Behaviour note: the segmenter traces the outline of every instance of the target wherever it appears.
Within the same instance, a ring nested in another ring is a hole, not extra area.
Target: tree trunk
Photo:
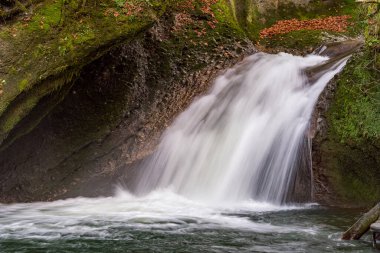
[[[369,230],[371,224],[375,222],[379,219],[380,215],[380,203],[379,203],[369,211],[362,216],[358,221],[343,234],[342,239],[345,240],[357,240],[361,238],[361,236]]]

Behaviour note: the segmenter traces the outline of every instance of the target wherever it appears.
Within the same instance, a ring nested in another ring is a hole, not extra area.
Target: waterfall
[[[293,184],[300,160],[306,160],[300,156],[310,152],[300,152],[309,145],[304,145],[310,120],[316,101],[326,85],[345,65],[347,58],[338,61],[318,76],[317,80],[307,79],[306,69],[324,64],[330,58],[316,55],[310,55],[303,57],[282,53],[275,55],[259,53],[245,59],[242,63],[218,77],[210,93],[194,101],[188,109],[180,115],[165,132],[156,151],[140,165],[135,192],[139,194],[144,194],[156,189],[169,188],[175,192],[188,198],[209,202],[230,202],[253,199],[254,200],[279,204],[284,202]]]

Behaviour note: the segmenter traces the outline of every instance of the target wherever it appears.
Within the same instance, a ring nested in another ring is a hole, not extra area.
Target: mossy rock
[[[47,0],[36,5],[31,9],[32,14],[23,19],[17,19],[13,22],[6,23],[0,26],[0,78],[2,92],[0,99],[0,143],[6,138],[8,134],[18,122],[28,114],[41,98],[65,85],[80,71],[82,67],[102,55],[108,50],[119,43],[135,37],[153,24],[165,11],[171,5],[173,1],[153,1],[146,5],[136,14],[123,14],[117,2],[110,0],[100,2],[95,0],[89,1],[83,1],[71,0],[67,1],[53,0]],[[133,4],[139,4],[132,1],[127,0]]]
[[[189,14],[191,21],[178,28],[176,17],[177,13],[171,11],[162,15],[151,28],[123,41],[121,44],[115,43],[112,49],[96,60],[79,70],[75,66],[47,79],[51,83],[58,78],[63,78],[59,81],[66,84],[45,95],[29,113],[13,129],[4,142],[0,151],[0,170],[3,176],[11,179],[0,183],[0,202],[49,200],[77,196],[94,196],[112,194],[113,185],[126,173],[130,179],[131,165],[150,153],[160,134],[176,115],[187,107],[195,96],[207,91],[219,71],[232,66],[245,56],[254,52],[254,47],[236,25],[227,0],[212,7],[217,21],[215,27],[209,26],[210,17],[196,9]],[[41,92],[41,88],[48,85],[42,83],[27,89],[29,79],[23,78],[15,85],[31,96],[35,87],[40,87],[36,91]],[[205,31],[199,36],[194,30]]]
[[[325,116],[329,128],[321,147],[321,166],[324,167],[328,182],[326,183],[331,189],[339,203],[349,206],[368,206],[372,205],[380,200],[380,108],[379,104],[380,98],[380,66],[378,62],[380,54],[377,44],[372,42],[380,40],[379,34],[371,32],[372,28],[371,22],[380,25],[380,13],[373,16],[373,6],[359,9],[359,16],[363,21],[358,22],[366,41],[365,45],[362,51],[354,55],[338,78],[332,102]],[[370,11],[368,16],[366,10]],[[372,20],[369,22],[365,19]]]

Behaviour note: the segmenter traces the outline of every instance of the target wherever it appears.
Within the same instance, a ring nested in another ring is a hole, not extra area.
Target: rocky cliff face
[[[379,40],[380,15],[378,11],[379,5],[373,4],[362,6],[358,8],[361,18],[367,19],[369,26],[364,27],[365,41],[361,51],[353,56],[340,76],[325,89],[316,108],[316,133],[313,143],[313,160],[315,195],[317,201],[328,205],[345,206],[372,206],[380,200],[380,144],[380,113],[378,104],[380,88],[378,84],[379,76],[380,62],[378,57],[379,51],[378,45],[373,42]]]
[[[246,55],[253,54],[255,50],[251,42],[243,37],[234,34],[234,30],[221,23],[221,28],[209,29],[210,35],[202,34],[198,35],[191,29],[180,29],[184,21],[177,16],[181,13],[170,13],[161,17],[154,26],[132,40],[121,43],[93,62],[82,68],[80,72],[65,84],[46,94],[10,132],[4,142],[0,157],[0,201],[5,202],[47,200],[81,195],[88,196],[110,195],[113,191],[114,185],[129,177],[133,165],[152,151],[161,133],[179,112],[183,111],[195,97],[207,91],[217,74],[236,63]],[[201,25],[197,16],[188,17],[187,23]],[[220,34],[226,31],[230,33],[230,37]]]

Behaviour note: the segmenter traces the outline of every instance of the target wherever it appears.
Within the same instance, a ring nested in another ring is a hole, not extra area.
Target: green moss
[[[172,3],[167,1],[159,2],[153,0],[151,5],[146,5],[139,15],[132,17],[124,15],[114,16],[112,11],[118,6],[113,0],[104,1],[100,4],[95,1],[69,0],[47,0],[36,7],[29,21],[20,20],[0,28],[0,38],[2,39],[0,49],[0,57],[8,63],[2,66],[0,71],[7,74],[1,78],[8,81],[4,85],[4,92],[0,99],[0,120],[2,127],[0,134],[0,140],[25,116],[36,103],[28,103],[33,100],[37,101],[55,88],[46,89],[40,86],[41,92],[34,94],[25,94],[24,101],[16,100],[17,95],[26,90],[34,90],[34,85],[40,85],[47,79],[66,72],[68,68],[79,70],[86,64],[99,57],[110,48],[118,43],[132,38],[155,22],[156,18],[164,13],[165,9]],[[37,94],[36,98],[28,98]]]
[[[63,7],[61,2],[65,0],[55,0],[50,3],[45,7],[38,10],[31,20],[27,27],[32,31],[36,31],[43,30],[47,31],[51,29],[51,28],[58,27],[63,17],[62,9]]]
[[[20,91],[22,91],[26,88],[28,84],[28,80],[27,79],[23,79],[19,84],[18,87]]]
[[[347,171],[340,171],[340,173],[335,174],[335,177],[333,177],[333,185],[338,186],[335,190],[338,197],[342,200],[352,205],[356,205],[361,206],[370,205],[377,202],[380,195],[380,191],[376,185],[378,185],[378,182],[366,176],[362,176],[358,177],[357,173],[347,173]]]
[[[258,22],[258,16],[259,18],[257,7],[254,2],[255,1],[245,0],[234,0],[230,2],[233,9],[233,16],[238,23],[240,27],[240,29],[244,31],[248,36],[249,37],[254,40],[257,36],[259,32],[260,28],[260,26]]]
[[[342,184],[343,188],[341,194],[346,197],[346,199],[351,201],[354,200],[362,202],[371,203],[376,203],[378,199],[378,196],[380,196],[380,192],[377,187],[375,187],[378,182],[372,181],[374,182],[368,181],[363,181],[363,179],[359,178],[355,175],[348,175],[345,173],[343,178],[342,179]],[[367,179],[369,178],[364,178]]]
[[[4,94],[0,100],[0,140],[7,136],[9,131],[22,119],[29,113],[39,100],[52,92],[70,79],[69,74],[64,82],[53,82],[52,85],[47,85],[48,80],[59,80],[65,75],[73,70],[78,71],[85,65],[99,57],[110,48],[118,43],[135,37],[153,24],[159,16],[163,14],[167,8],[176,6],[177,0],[169,1],[151,0],[153,1],[128,0],[128,2],[140,3],[144,8],[138,15],[126,16],[121,10],[126,1],[105,0],[100,3],[92,1],[70,0],[47,0],[34,8],[34,12],[29,21],[18,21],[8,26],[0,28],[0,38],[5,38],[5,48],[0,47],[0,55],[4,54],[1,50],[7,51],[6,55],[9,59],[9,67],[1,70],[8,74],[3,78],[7,80],[4,89]],[[212,15],[205,15],[201,9],[202,3],[198,2],[195,9],[191,14],[196,21],[177,34],[178,36],[164,41],[162,47],[167,50],[162,58],[167,58],[170,54],[173,58],[180,57],[190,57],[190,60],[186,62],[192,70],[203,68],[205,64],[201,59],[220,43],[231,42],[238,38],[246,38],[245,32],[235,18],[228,0],[221,0],[212,7],[217,21],[215,28],[208,23],[213,20]],[[169,74],[171,68],[168,61],[162,61],[162,74]],[[199,36],[193,30],[205,31],[205,35]],[[15,99],[22,91],[26,91],[20,100]],[[119,15],[113,15],[118,11]]]
[[[274,36],[270,38],[267,38],[260,40],[260,44],[263,44],[268,47],[272,48],[276,48],[295,49],[303,51],[307,50],[311,48],[315,48],[323,43],[324,36],[323,35],[323,31],[302,30],[298,31],[294,31],[284,34],[279,34]]]
[[[213,11],[215,14],[215,16],[219,23],[218,27],[219,29],[222,25],[223,26],[228,29],[233,30],[234,30],[239,33],[243,34],[244,32],[243,28],[240,25],[235,17],[233,12],[233,8],[231,6],[228,1],[221,0],[223,1],[219,1],[214,5],[212,7]]]
[[[0,119],[0,143],[7,137],[9,133],[17,124],[20,121],[37,105],[40,99],[53,92],[71,81],[76,72],[71,72],[61,76],[58,78],[52,78],[45,80],[41,87],[35,87],[31,88],[28,92],[29,95],[24,97],[24,99],[18,101],[15,106],[10,106]],[[29,81],[25,79],[26,80],[21,81],[20,86],[22,83],[25,91],[26,83]]]
[[[377,47],[373,42],[379,39],[378,35],[367,36],[367,41],[365,49],[359,54],[354,56],[353,60],[347,65],[340,78],[337,85],[336,97],[329,113],[330,122],[334,136],[343,143],[348,143],[352,142],[361,143],[370,140],[380,143],[380,88],[379,84],[380,76],[380,65],[378,61],[379,55]]]
[[[124,0],[115,0],[116,5],[119,7],[123,7],[124,6],[126,1]]]
[[[352,202],[372,204],[379,200],[380,192],[380,176],[378,172],[380,152],[380,86],[377,84],[380,79],[379,71],[374,69],[375,65],[376,52],[367,47],[361,54],[355,56],[354,58],[348,65],[340,77],[337,86],[335,98],[327,116],[329,125],[328,140],[326,144],[329,151],[328,156],[337,161],[336,165],[332,164],[327,166],[329,173],[333,175],[331,182],[340,197],[348,202]]]
[[[377,46],[373,42],[379,39],[379,34],[370,30],[374,27],[367,22],[358,20],[357,25],[358,30],[365,31],[366,43],[364,49],[353,57],[339,77],[334,99],[328,112],[327,117],[329,128],[327,139],[323,147],[327,171],[330,177],[331,183],[339,198],[349,203],[369,205],[379,201],[380,191],[380,176],[378,172],[380,161],[380,88],[379,84],[380,76],[379,52]],[[363,21],[371,17],[366,15],[367,8],[360,7],[357,14]],[[380,26],[380,13],[371,18]]]
[[[340,203],[334,203],[337,204],[345,203],[351,206],[368,206],[379,201],[380,189],[379,185],[380,181],[380,177],[377,170],[378,164],[377,158],[380,154],[379,151],[368,143],[356,146],[355,148],[345,144],[335,142],[329,138],[322,146],[323,156],[323,166],[327,168],[326,171],[329,183],[332,187],[335,198],[339,200]]]

